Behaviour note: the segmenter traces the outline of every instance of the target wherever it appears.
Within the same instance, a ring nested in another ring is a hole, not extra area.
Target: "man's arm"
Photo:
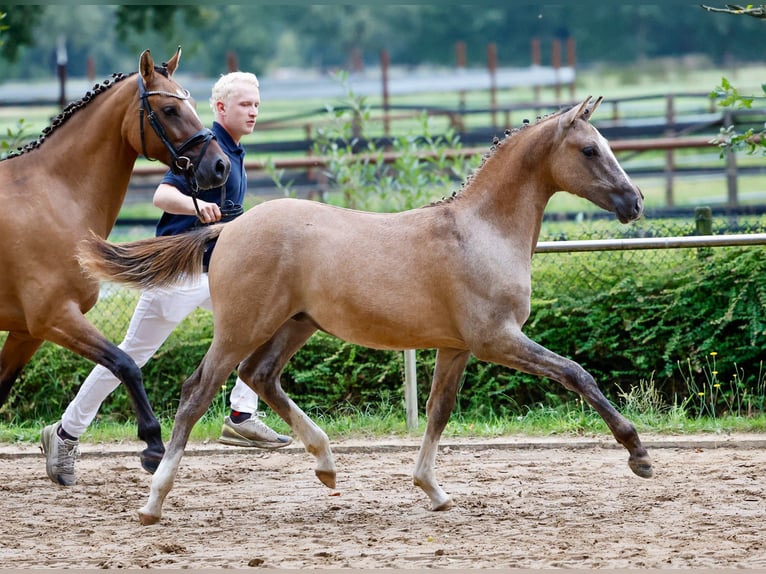
[[[169,184],[161,183],[155,191],[153,198],[153,204],[164,211],[169,213],[181,215],[197,215],[192,197],[183,193],[177,188]],[[206,223],[218,222],[221,218],[221,211],[217,204],[199,199],[197,201],[200,213],[199,218],[201,222]]]

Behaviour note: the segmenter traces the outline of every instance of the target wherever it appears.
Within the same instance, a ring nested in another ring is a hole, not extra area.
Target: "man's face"
[[[260,90],[248,84],[236,84],[227,102],[218,102],[217,106],[218,112],[218,121],[237,142],[243,136],[253,132],[258,117],[260,102]]]

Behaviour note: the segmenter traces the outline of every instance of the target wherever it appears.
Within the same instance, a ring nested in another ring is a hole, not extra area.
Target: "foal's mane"
[[[448,203],[460,198],[463,192],[481,171],[485,166],[488,160],[496,154],[498,150],[512,138],[521,132],[533,126],[558,116],[568,111],[575,106],[569,106],[544,116],[538,116],[533,124],[528,119],[524,119],[521,126],[514,128],[507,128],[502,139],[495,135],[487,152],[483,154],[480,164],[465,179],[458,190],[453,191],[449,197],[444,197],[424,206],[425,207],[430,207]]]
[[[16,150],[9,152],[5,158],[0,159],[0,161],[16,157],[40,147],[47,137],[51,135],[55,130],[65,123],[78,111],[85,107],[98,96],[126,78],[134,76],[137,72],[127,74],[118,72],[112,74],[111,78],[105,80],[100,84],[95,84],[91,90],[78,100],[70,103],[56,116],[52,120],[50,125],[43,129],[37,139],[17,148]],[[168,72],[166,66],[155,67],[156,71],[166,77],[168,77]]]

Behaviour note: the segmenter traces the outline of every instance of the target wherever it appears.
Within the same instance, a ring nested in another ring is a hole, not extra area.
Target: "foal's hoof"
[[[151,474],[154,474],[158,467],[162,459],[162,453],[157,453],[144,450],[141,454],[140,459],[142,468]]]
[[[319,470],[315,470],[315,473],[320,482],[329,488],[334,489],[336,486],[336,473],[333,471]]]
[[[638,476],[642,478],[651,478],[653,475],[653,471],[651,459],[647,456],[635,458],[630,457],[628,463],[631,470]]]
[[[145,526],[156,524],[160,520],[160,516],[155,516],[148,513],[143,509],[138,511],[140,523]]]
[[[444,501],[438,503],[434,501],[431,508],[432,511],[445,511],[450,509],[455,505],[451,497],[447,497]]]

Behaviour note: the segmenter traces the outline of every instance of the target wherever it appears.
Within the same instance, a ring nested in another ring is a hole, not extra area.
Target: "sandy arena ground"
[[[0,445],[0,509],[0,568],[335,568],[716,568],[766,568],[766,435],[689,437],[642,437],[655,462],[655,478],[643,481],[628,470],[626,452],[609,437],[532,439],[525,437],[504,437],[488,440],[444,440],[437,459],[437,477],[457,503],[447,512],[429,512],[427,497],[411,483],[411,475],[419,439],[333,443],[339,473],[337,490],[326,489],[313,475],[313,459],[297,444],[276,453],[196,443],[188,448],[159,524],[145,527],[138,522],[137,511],[147,498],[151,477],[141,469],[136,455],[142,444],[83,445],[77,487],[65,488],[52,484],[45,475],[44,459],[35,446]]]

